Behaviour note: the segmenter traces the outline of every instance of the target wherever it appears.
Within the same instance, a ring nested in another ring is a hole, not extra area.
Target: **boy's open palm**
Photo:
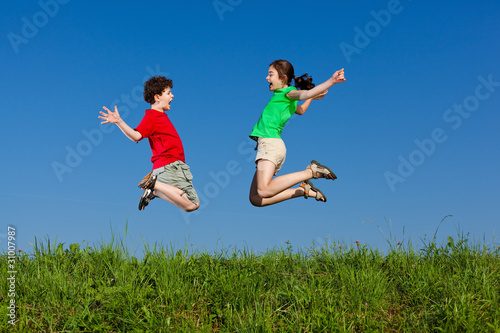
[[[115,106],[115,111],[113,112],[108,109],[109,108],[103,107],[104,110],[108,112],[107,114],[101,110],[100,113],[102,116],[97,117],[106,121],[101,122],[101,124],[111,123],[115,123],[115,124],[121,120],[119,113],[117,109],[117,106]]]

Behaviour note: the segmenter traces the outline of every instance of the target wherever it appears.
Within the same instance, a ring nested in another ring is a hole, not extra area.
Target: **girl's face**
[[[287,87],[287,85],[282,81],[284,80],[280,79],[277,71],[272,65],[271,67],[269,67],[268,75],[266,78],[269,84],[269,91],[273,91]]]

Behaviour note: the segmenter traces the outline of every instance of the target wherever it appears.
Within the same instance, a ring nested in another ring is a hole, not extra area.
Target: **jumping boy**
[[[188,212],[198,209],[200,204],[199,199],[192,183],[192,175],[189,167],[185,162],[184,151],[180,137],[166,114],[174,97],[172,93],[173,81],[162,76],[155,76],[144,83],[144,100],[151,105],[151,108],[145,111],[145,115],[139,125],[134,130],[121,119],[116,105],[114,113],[104,106],[106,113],[101,110],[99,118],[105,120],[100,124],[115,123],[129,139],[135,142],[148,138],[152,151],[153,170],[140,182],[139,187],[144,190],[139,203],[139,210],[143,210],[153,198],[158,197],[167,201]]]

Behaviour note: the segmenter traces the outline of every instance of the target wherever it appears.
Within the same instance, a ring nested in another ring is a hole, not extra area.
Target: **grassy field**
[[[122,241],[114,239],[108,243],[93,246],[73,244],[66,247],[59,243],[35,241],[33,253],[16,252],[16,260],[9,262],[7,252],[0,257],[2,278],[0,332],[299,332],[500,332],[500,248],[470,242],[463,235],[439,245],[430,240],[417,251],[409,244],[392,244],[386,254],[359,243],[345,244],[313,245],[310,249],[297,251],[290,246],[257,254],[244,250],[221,250],[214,253],[190,253],[186,250],[175,251],[161,246],[146,249],[144,257],[140,261],[128,253]],[[13,291],[15,295],[15,325],[8,321],[13,309],[8,309]],[[9,263],[15,266],[15,283],[8,279]]]

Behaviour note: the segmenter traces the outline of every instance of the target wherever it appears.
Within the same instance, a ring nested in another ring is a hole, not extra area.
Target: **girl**
[[[323,83],[316,86],[312,83],[312,79],[306,74],[299,78],[295,77],[293,67],[287,60],[277,60],[270,64],[267,79],[269,86],[269,90],[275,92],[270,100],[252,131],[250,137],[257,141],[258,152],[255,160],[257,167],[251,186],[249,200],[255,206],[262,207],[293,198],[304,196],[305,198],[314,197],[318,201],[326,202],[326,196],[308,180],[314,178],[323,178],[335,180],[336,176],[328,167],[324,166],[313,160],[305,170],[273,178],[282,167],[286,154],[286,149],[283,141],[280,136],[284,126],[293,113],[300,115],[305,113],[313,99],[322,99],[326,94],[328,89],[337,83],[345,82],[344,69],[336,71],[332,77]],[[295,81],[296,87],[290,86],[292,77]],[[297,105],[297,100],[306,100],[302,105]],[[289,188],[299,183],[302,183],[296,188]]]

